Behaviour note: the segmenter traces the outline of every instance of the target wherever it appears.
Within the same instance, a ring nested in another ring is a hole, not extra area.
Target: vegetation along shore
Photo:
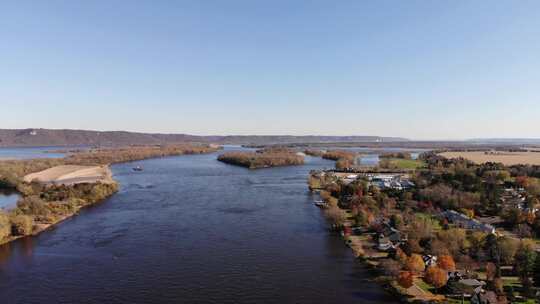
[[[114,193],[118,190],[118,185],[113,179],[109,168],[110,164],[160,157],[189,154],[211,153],[221,149],[217,146],[184,144],[165,146],[142,146],[81,151],[69,155],[64,158],[54,159],[8,160],[0,161],[0,188],[15,190],[21,195],[16,207],[6,211],[0,210],[0,244],[8,242],[24,236],[34,235],[52,226],[77,213],[82,208],[100,202]]]
[[[461,158],[446,158],[434,152],[428,152],[420,155],[421,166],[393,173],[375,168],[371,170],[332,170],[311,172],[308,182],[310,189],[319,193],[322,200],[315,203],[323,209],[332,230],[339,232],[358,258],[373,268],[378,275],[377,280],[409,302],[474,303],[538,303],[540,292],[540,170],[537,165],[507,165],[491,162],[478,163]],[[381,159],[410,160],[409,154],[386,154]]]
[[[251,169],[256,169],[283,166],[300,165],[304,164],[304,156],[299,154],[292,150],[284,149],[265,149],[251,152],[230,152],[219,155],[218,160],[225,163],[245,167]]]

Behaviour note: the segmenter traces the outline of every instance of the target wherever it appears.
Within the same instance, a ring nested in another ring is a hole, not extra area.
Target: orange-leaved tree
[[[407,260],[406,264],[406,268],[411,271],[416,272],[421,272],[425,270],[425,266],[424,262],[422,258],[419,254],[412,254]]]
[[[410,288],[412,285],[413,287],[414,280],[414,276],[412,272],[406,271],[402,271],[398,276],[398,283],[401,287],[406,288]]]
[[[445,270],[448,271],[455,271],[456,267],[454,259],[449,255],[443,255],[438,258],[438,262],[437,263],[440,268]]]
[[[430,284],[437,288],[440,288],[446,285],[448,279],[447,272],[447,271],[440,268],[436,266],[433,266],[428,268],[425,274],[425,281]]]

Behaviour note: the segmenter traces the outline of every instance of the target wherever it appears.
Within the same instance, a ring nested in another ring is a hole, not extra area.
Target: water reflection
[[[12,258],[16,258],[26,263],[31,262],[34,252],[34,241],[32,236],[28,236],[6,244],[0,245],[0,267],[2,267]]]
[[[11,254],[11,243],[6,243],[8,244],[0,245],[0,268],[2,268],[7,262],[8,261]]]

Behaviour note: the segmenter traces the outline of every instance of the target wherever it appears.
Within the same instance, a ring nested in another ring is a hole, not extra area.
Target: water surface
[[[83,210],[81,214],[34,238],[27,238],[0,248],[0,303],[284,303],[393,303],[392,299],[376,284],[370,281],[366,269],[352,257],[351,252],[338,237],[327,232],[320,210],[313,206],[314,197],[307,191],[306,176],[311,169],[333,166],[333,162],[307,157],[305,166],[250,170],[216,162],[216,154],[161,158],[113,166],[114,176],[121,184],[120,192],[101,204]],[[145,170],[135,173],[132,168],[138,164]]]
[[[67,149],[66,147],[57,147],[51,146],[49,147],[0,147],[0,160],[9,159],[22,159],[45,158],[61,158],[65,156],[65,153],[61,153],[57,152]]]
[[[17,206],[17,202],[20,197],[16,192],[7,190],[0,189],[0,209],[7,210],[9,210]]]

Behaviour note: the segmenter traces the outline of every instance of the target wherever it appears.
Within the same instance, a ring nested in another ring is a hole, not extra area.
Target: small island
[[[113,178],[109,168],[110,164],[177,155],[210,153],[220,150],[219,146],[207,145],[183,144],[181,145],[153,146],[133,146],[118,148],[94,149],[83,151],[78,151],[63,158],[55,159],[9,160],[0,161],[0,189],[8,189],[18,192],[21,197],[15,208],[6,211],[0,210],[0,245],[28,235],[35,235],[60,222],[76,214],[82,208],[102,201],[118,191],[118,184]]]
[[[304,164],[304,157],[291,150],[285,149],[265,149],[252,152],[228,152],[223,154],[218,157],[218,160],[225,163],[245,167],[250,169],[271,168],[269,167],[287,166],[300,165]]]

